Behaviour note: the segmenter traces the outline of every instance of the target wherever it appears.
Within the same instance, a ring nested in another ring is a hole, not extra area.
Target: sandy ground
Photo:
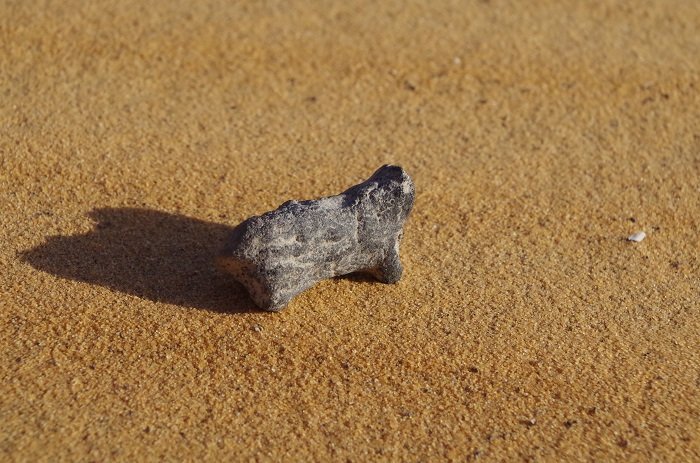
[[[602,1],[246,2],[202,1],[0,1],[0,459],[6,461],[209,460],[312,461],[575,461],[697,461],[700,456],[700,1]],[[382,163],[399,163],[413,176],[419,193],[402,246],[405,277],[395,286],[350,277],[322,282],[277,314],[257,312],[241,288],[213,268],[212,259],[230,228],[249,216],[275,208],[284,201],[334,194],[367,177]],[[641,244],[624,241],[638,229],[649,235]]]

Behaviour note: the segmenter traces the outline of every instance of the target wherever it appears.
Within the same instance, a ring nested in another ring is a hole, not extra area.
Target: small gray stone
[[[395,283],[401,278],[402,267],[399,257],[399,244],[403,231],[403,225],[414,203],[415,189],[411,178],[401,167],[386,165],[377,170],[370,178],[338,195],[307,201],[287,201],[276,210],[247,219],[234,229],[225,248],[218,259],[219,266],[229,273],[246,288],[254,302],[263,309],[276,312],[287,305],[292,298],[322,280],[359,271],[366,272],[385,283]]]

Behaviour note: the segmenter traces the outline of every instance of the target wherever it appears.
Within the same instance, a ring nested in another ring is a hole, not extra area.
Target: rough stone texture
[[[411,177],[399,166],[385,165],[377,170],[368,180],[350,188],[339,195],[306,201],[287,201],[274,211],[247,219],[235,228],[226,247],[219,258],[219,265],[245,286],[255,303],[265,310],[276,311],[282,309],[295,296],[323,279],[360,271],[369,273],[384,283],[396,283],[403,273],[398,253],[403,225],[414,203],[415,189]]]

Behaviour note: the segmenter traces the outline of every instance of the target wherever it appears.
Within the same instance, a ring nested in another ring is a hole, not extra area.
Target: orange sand
[[[700,32],[700,2],[694,0],[354,2],[102,1],[4,1],[0,1],[0,347],[0,459],[5,461],[208,460],[312,461],[617,460],[697,461],[700,457]],[[289,200],[339,193],[388,162],[402,165],[413,175],[419,194],[402,246],[405,278],[393,287],[353,277],[322,282],[278,314],[257,313],[241,288],[214,270],[211,259],[231,226]],[[626,242],[625,237],[640,229],[649,235],[641,244]]]

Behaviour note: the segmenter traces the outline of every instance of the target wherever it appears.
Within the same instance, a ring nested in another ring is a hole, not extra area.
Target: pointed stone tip
[[[405,170],[401,167],[397,165],[385,164],[375,171],[371,178],[372,179],[382,179],[399,181],[400,182],[410,178]]]

